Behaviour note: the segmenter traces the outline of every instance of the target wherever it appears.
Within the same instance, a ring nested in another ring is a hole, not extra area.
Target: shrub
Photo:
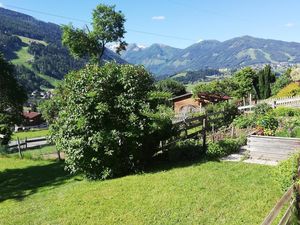
[[[171,110],[162,105],[154,98],[157,94],[151,96],[151,91],[155,91],[153,77],[142,67],[136,67],[132,65],[118,65],[114,63],[108,63],[103,66],[89,65],[80,71],[72,72],[66,76],[65,80],[50,104],[44,104],[45,117],[51,122],[50,132],[58,150],[66,152],[66,167],[71,173],[82,172],[88,177],[94,179],[98,178],[103,179],[124,175],[142,168],[147,164],[156,151],[160,140],[169,138],[172,134],[172,123],[170,117]],[[46,109],[52,105],[59,112],[55,119],[51,118],[52,112]]]
[[[244,115],[240,115],[240,116],[234,119],[233,124],[235,126],[238,128],[242,129],[250,127],[254,127],[256,124],[256,119],[257,119],[254,115],[250,114],[249,115],[245,114]]]
[[[230,125],[239,113],[238,109],[235,103],[233,102],[222,102],[220,103],[207,105],[206,111],[208,114],[212,113],[219,112],[223,111],[223,113],[219,115],[216,115],[217,118],[218,116],[218,120],[214,122],[214,127],[218,129],[219,128],[221,127]],[[215,118],[211,117],[212,120]]]
[[[264,115],[271,111],[272,109],[272,107],[266,103],[261,103],[263,104],[258,104],[254,109],[254,115],[257,116]]]
[[[273,110],[272,114],[277,117],[289,117],[300,116],[300,109],[296,108],[286,107],[278,107]]]
[[[277,182],[280,184],[282,191],[287,191],[289,187],[293,184],[297,175],[299,153],[293,155],[288,159],[284,161],[281,162],[278,166],[275,172],[275,177]]]
[[[278,127],[278,122],[276,118],[274,116],[270,115],[266,115],[261,117],[260,117],[257,122],[258,127],[262,128],[264,132],[264,135],[273,136]]]
[[[174,162],[185,160],[191,160],[200,159],[204,154],[204,150],[202,146],[202,143],[199,144],[199,142],[192,139],[191,139],[183,141],[179,142],[178,142],[172,147],[168,150],[168,157],[169,161]]]
[[[207,156],[212,158],[223,157],[225,156],[239,151],[241,146],[245,144],[245,138],[243,137],[236,139],[226,139],[216,142],[209,142],[207,148]]]

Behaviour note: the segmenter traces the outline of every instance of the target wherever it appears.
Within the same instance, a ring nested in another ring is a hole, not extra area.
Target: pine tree
[[[271,95],[271,89],[270,85],[271,77],[271,67],[270,65],[266,65],[264,69],[264,99],[269,98]]]
[[[264,90],[265,86],[264,78],[264,74],[262,70],[260,72],[259,70],[258,77],[258,90],[259,88],[258,97],[259,99],[263,99],[264,97],[264,92],[265,94]]]

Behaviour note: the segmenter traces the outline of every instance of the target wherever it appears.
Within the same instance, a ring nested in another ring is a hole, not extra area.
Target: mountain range
[[[228,68],[236,68],[258,64],[271,64],[286,63],[295,64],[300,62],[300,43],[258,38],[247,36],[242,36],[222,42],[214,40],[206,40],[192,45],[184,49],[180,49],[165,45],[158,44],[154,44],[148,47],[140,47],[136,44],[130,44],[125,52],[122,53],[122,58],[128,62],[134,64],[142,64],[153,73],[159,75],[170,75],[184,71],[194,71],[209,68],[213,69]]]
[[[76,59],[72,57],[67,48],[63,47],[61,42],[62,34],[61,28],[58,24],[44,22],[22,13],[17,12],[0,7],[0,54],[3,54],[4,58],[15,64],[16,70],[16,76],[19,81],[25,87],[28,92],[42,88],[53,88],[69,71],[83,67],[86,63],[88,59]],[[107,48],[104,53],[103,60],[108,61],[112,60],[121,63],[128,63],[117,54]]]
[[[164,77],[187,71],[200,71],[201,76],[205,77],[205,70],[215,74],[215,69],[227,68],[228,69],[235,69],[245,66],[261,64],[293,64],[300,63],[300,43],[258,38],[247,36],[243,36],[221,42],[216,40],[207,40],[196,43],[184,49],[177,48],[162,44],[153,44],[147,47],[136,44],[129,44],[126,51],[122,51],[121,56],[113,52],[114,44],[107,46],[104,56],[104,60],[108,61],[112,60],[121,63],[141,64],[156,76]],[[52,88],[71,70],[82,68],[86,63],[88,59],[76,59],[72,57],[67,49],[62,45],[61,41],[62,31],[59,25],[52,23],[43,22],[25,14],[6,9],[0,7],[0,54],[3,54],[6,59],[16,65],[16,75],[18,79],[26,88],[29,92],[41,88]],[[195,73],[191,74],[195,77]]]

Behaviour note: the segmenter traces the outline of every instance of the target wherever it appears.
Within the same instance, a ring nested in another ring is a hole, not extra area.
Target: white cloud
[[[200,39],[196,42],[199,43],[203,41],[203,39]]]
[[[152,20],[165,20],[165,16],[154,16],[153,15]]]
[[[0,7],[4,7],[4,4],[0,2]]]
[[[290,28],[295,26],[295,24],[291,22],[290,22],[286,24],[285,23],[285,27],[286,27]]]

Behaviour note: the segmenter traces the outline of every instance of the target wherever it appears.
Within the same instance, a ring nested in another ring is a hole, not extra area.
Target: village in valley
[[[146,2],[135,0],[130,1],[106,0],[100,3],[95,0],[89,2],[53,1],[39,2],[35,0],[0,0],[0,225],[63,224],[126,224],[131,225],[180,224],[273,225],[300,224],[300,172],[300,33],[297,27],[299,3],[294,0],[271,4],[256,0],[243,4],[235,0],[217,1],[175,0]],[[251,11],[257,14],[248,18],[244,16]]]

